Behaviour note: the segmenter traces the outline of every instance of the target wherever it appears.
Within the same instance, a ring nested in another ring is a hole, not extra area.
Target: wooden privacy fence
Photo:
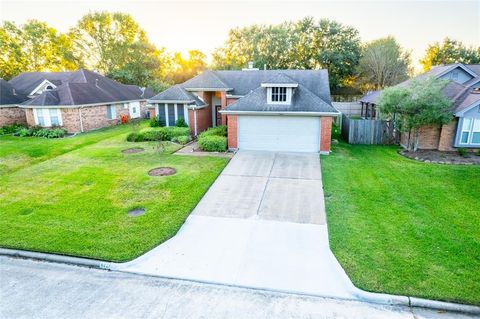
[[[343,113],[342,116],[342,137],[350,144],[399,144],[399,137],[391,121],[363,119],[351,119]]]

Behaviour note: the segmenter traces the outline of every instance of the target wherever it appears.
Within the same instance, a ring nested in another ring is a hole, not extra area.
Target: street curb
[[[353,295],[358,299],[347,299],[351,301],[360,301],[377,304],[397,306],[403,306],[421,308],[427,308],[437,310],[442,310],[469,314],[480,315],[480,307],[471,305],[461,304],[404,296],[370,292],[354,287]],[[104,270],[143,275],[147,274],[120,270],[122,263],[108,262],[99,260],[61,255],[28,251],[4,248],[0,248],[0,255],[11,257],[38,260],[47,262],[51,262]],[[290,292],[298,295],[321,297],[332,299],[345,299],[324,295],[304,294],[296,292]],[[269,289],[260,289],[252,288],[250,289],[285,293],[289,293],[288,291],[284,291]],[[203,282],[209,284],[232,286],[214,282]],[[149,275],[148,276],[168,279],[168,277]],[[187,281],[202,282],[200,281],[186,279]],[[182,278],[172,278],[170,279],[182,280]],[[239,288],[251,288],[244,286],[239,286]]]
[[[480,307],[471,305],[432,300],[415,297],[395,295],[380,293],[376,293],[365,291],[355,287],[356,292],[352,293],[361,301],[387,305],[399,305],[418,308],[425,308],[437,310],[442,310],[469,314],[480,315]]]

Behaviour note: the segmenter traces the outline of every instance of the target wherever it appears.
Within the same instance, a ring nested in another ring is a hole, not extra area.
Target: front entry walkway
[[[321,176],[319,154],[301,153],[283,153],[242,151],[237,153],[189,217],[176,236],[142,256],[121,266],[120,270],[176,278],[282,291],[353,299],[355,288],[329,249]]]

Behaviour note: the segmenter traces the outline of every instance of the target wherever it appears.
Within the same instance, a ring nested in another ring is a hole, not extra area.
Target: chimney
[[[248,68],[243,68],[242,71],[251,71],[260,70],[257,68],[252,67],[254,66],[254,62],[252,61],[251,61],[249,62],[248,63]]]
[[[268,65],[264,64],[264,70],[267,70],[267,66]]]

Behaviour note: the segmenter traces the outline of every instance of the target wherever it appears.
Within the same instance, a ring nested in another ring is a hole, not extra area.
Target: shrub
[[[159,118],[159,116],[156,116],[150,120],[150,127],[161,127],[165,126],[165,125],[164,121]]]
[[[31,136],[49,138],[63,138],[67,131],[61,128],[55,128],[51,129],[43,128],[38,129],[38,127],[35,128],[31,128],[28,132],[22,131],[22,135],[18,134],[20,136]]]
[[[480,156],[480,150],[479,148],[476,152],[476,155],[479,156]]]
[[[186,136],[179,136],[172,138],[172,142],[178,143],[179,144],[184,145],[191,141],[193,139],[188,135],[184,135]]]
[[[204,151],[213,152],[222,152],[226,151],[227,147],[227,138],[223,136],[211,135],[205,135],[199,137],[198,142],[199,148]]]
[[[127,136],[126,140],[130,142],[140,142],[144,141],[144,134],[142,133],[132,132]]]
[[[31,136],[31,132],[32,133],[29,129],[25,128],[23,128],[19,130],[16,134],[21,137],[26,137]]]
[[[225,126],[216,126],[218,127],[214,127],[210,128],[203,132],[199,134],[199,138],[203,136],[222,136],[226,137],[227,135],[227,127]]]
[[[10,125],[5,125],[0,128],[0,135],[10,134],[14,134],[18,132],[20,130],[25,128],[25,126],[20,124],[14,123]]]
[[[188,126],[187,128],[181,127],[161,127],[157,129],[152,129],[144,130],[139,133],[130,133],[127,137],[127,141],[132,141],[136,142],[143,141],[171,141],[173,138],[181,136],[189,136],[190,132]],[[136,136],[141,134],[141,137]]]
[[[458,148],[458,154],[463,157],[468,157],[467,151],[466,148]]]
[[[129,115],[123,114],[120,119],[122,124],[124,124],[128,123],[130,119]]]
[[[177,120],[175,125],[177,126],[175,127],[188,127],[188,126],[186,122],[183,118],[181,118]]]

